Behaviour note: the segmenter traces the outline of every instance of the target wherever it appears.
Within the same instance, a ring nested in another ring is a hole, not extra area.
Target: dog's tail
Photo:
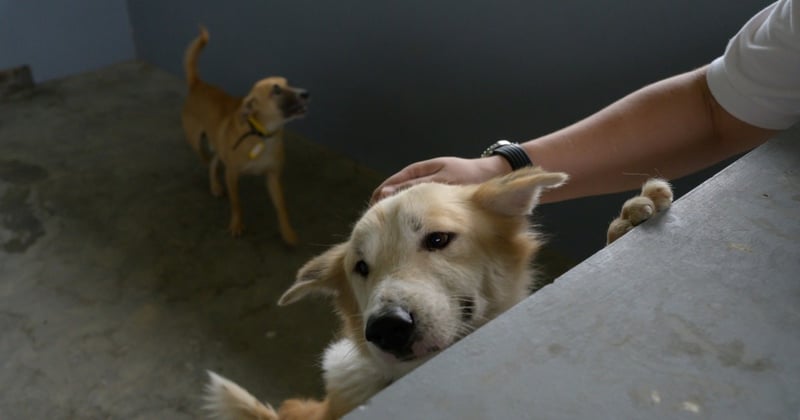
[[[262,403],[244,389],[229,380],[209,371],[210,380],[206,386],[204,399],[206,403],[204,407],[210,414],[213,419],[222,420],[279,420],[279,416],[269,404]]]
[[[200,34],[194,39],[185,52],[184,61],[184,66],[187,83],[190,87],[196,83],[199,80],[197,70],[197,58],[200,52],[207,43],[209,38],[209,34],[205,27],[201,25],[200,28]]]

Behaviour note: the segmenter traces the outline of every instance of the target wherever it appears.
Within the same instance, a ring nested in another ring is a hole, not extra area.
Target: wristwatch
[[[481,157],[487,157],[495,155],[499,155],[506,159],[512,168],[512,171],[533,165],[533,164],[526,152],[518,143],[505,140],[499,140],[487,148],[481,155]]]

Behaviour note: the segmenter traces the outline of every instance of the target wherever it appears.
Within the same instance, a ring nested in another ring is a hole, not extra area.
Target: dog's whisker
[[[475,331],[477,328],[476,326],[468,325],[461,325],[456,329],[457,335],[463,336],[464,335],[469,334]]]
[[[340,317],[343,319],[359,321],[363,321],[363,315],[357,314],[340,314]]]
[[[479,316],[481,317],[476,317],[472,319],[471,323],[476,324],[472,327],[477,329],[478,325],[482,325],[491,320],[492,318],[484,316]]]

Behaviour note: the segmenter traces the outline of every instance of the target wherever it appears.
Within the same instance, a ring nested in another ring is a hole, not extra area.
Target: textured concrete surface
[[[242,383],[258,396],[273,401],[292,395],[316,394],[320,387],[317,358],[331,335],[334,319],[323,300],[277,309],[274,303],[304,261],[340,239],[363,208],[365,199],[381,177],[294,135],[287,140],[288,167],[284,177],[289,211],[303,244],[294,250],[284,247],[262,179],[242,179],[246,234],[239,240],[227,235],[228,200],[213,198],[208,191],[206,171],[182,139],[178,112],[184,92],[182,81],[140,63],[128,63],[42,85],[32,91],[0,102],[0,419],[179,419],[196,417],[205,369],[213,369]]]
[[[283,309],[274,304],[305,260],[344,238],[381,176],[294,134],[287,139],[287,168],[284,179],[290,217],[303,243],[296,250],[283,246],[262,179],[244,177],[241,188],[246,232],[241,239],[231,239],[226,230],[229,215],[227,199],[215,199],[208,193],[207,171],[185,143],[179,124],[179,109],[184,93],[184,82],[144,64],[133,62],[45,84],[0,102],[0,419],[185,419],[199,417],[206,368],[233,378],[260,398],[274,402],[290,396],[316,396],[322,391],[317,360],[337,324],[324,300],[303,302]],[[550,255],[547,267],[559,272],[570,262]],[[312,108],[308,118],[325,111]]]

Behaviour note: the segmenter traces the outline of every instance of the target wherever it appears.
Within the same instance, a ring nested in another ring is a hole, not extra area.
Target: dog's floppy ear
[[[506,216],[522,216],[530,214],[537,203],[542,190],[550,188],[555,188],[564,184],[568,178],[568,174],[557,172],[548,172],[538,167],[533,168],[524,168],[513,172],[502,177],[494,178],[479,185],[472,197],[481,207]]]
[[[333,248],[307,262],[298,272],[295,283],[283,294],[278,303],[281,307],[295,302],[312,293],[330,294],[335,294],[338,289],[337,285],[346,280],[343,264],[347,243],[343,243],[333,247]]]

